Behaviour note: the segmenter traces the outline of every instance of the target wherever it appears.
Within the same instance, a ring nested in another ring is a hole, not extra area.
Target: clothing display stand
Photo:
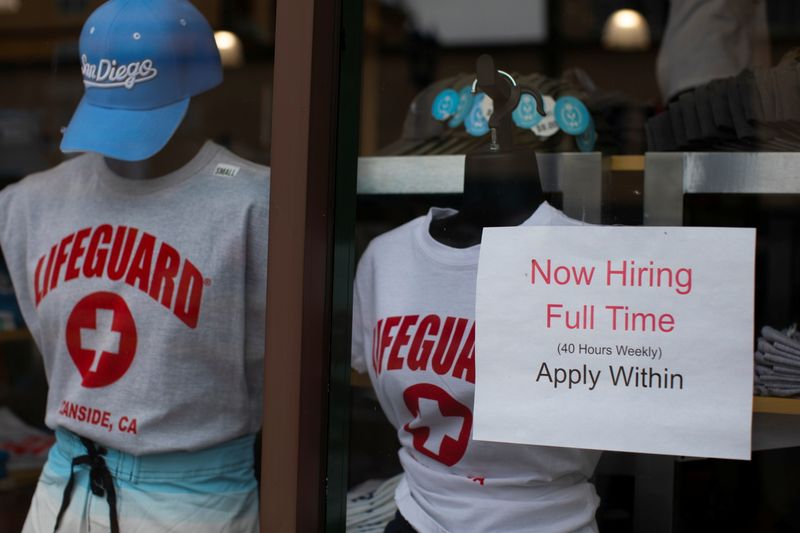
[[[465,155],[442,155],[438,156],[384,156],[359,158],[358,168],[357,194],[362,195],[460,194],[463,190]],[[558,192],[562,193],[564,213],[572,218],[591,223],[601,223],[603,162],[600,152],[588,153],[551,153],[537,154],[541,181],[544,192],[551,193]]]
[[[800,154],[790,153],[648,153],[640,162],[641,156],[603,158],[600,153],[571,153],[537,154],[544,192],[559,192],[563,194],[563,210],[570,217],[593,223],[601,223],[604,175],[610,170],[639,171],[643,162],[644,174],[643,220],[645,225],[683,226],[684,197],[691,194],[800,194]],[[434,156],[387,156],[359,158],[357,190],[360,196],[397,195],[459,194],[463,188],[464,155],[438,155]],[[600,475],[628,474],[634,476],[634,532],[667,533],[673,531],[673,518],[676,462],[686,459],[670,456],[605,452],[597,470]],[[794,415],[800,415],[800,400],[754,397],[753,451],[800,446],[800,428]],[[354,379],[353,385],[365,385],[362,380]],[[788,268],[769,264],[767,268]]]
[[[388,156],[362,157],[358,159],[357,194],[366,205],[380,205],[374,212],[379,213],[382,229],[388,229],[384,223],[387,216],[396,216],[397,211],[407,214],[417,205],[446,203],[464,192],[466,155],[410,155],[406,156]],[[563,212],[572,218],[595,224],[601,223],[604,174],[604,162],[600,152],[588,153],[536,153],[536,159],[540,184],[544,193],[559,193]],[[377,407],[377,400],[369,390],[371,384],[367,375],[352,372],[350,385],[354,387],[354,404],[360,407],[353,423],[361,427],[360,433],[370,433],[369,442],[354,437],[351,443],[351,453],[358,457],[366,455],[374,459],[368,462],[358,460],[351,471],[358,483],[368,479],[383,479],[397,473],[391,468],[396,454],[396,433],[381,415],[370,419],[376,408],[368,408],[368,397]],[[364,232],[374,231],[368,210],[359,214],[359,222]],[[399,223],[396,217],[392,222],[392,226]]]
[[[684,221],[684,201],[689,194],[727,194],[800,195],[800,153],[772,153],[666,152],[645,154],[643,224],[650,226],[682,226]],[[641,477],[642,485],[636,488],[636,517],[649,517],[649,532],[656,524],[659,532],[672,530],[675,464],[680,458],[668,456],[643,456],[639,469],[649,474]],[[792,447],[800,445],[800,426],[796,417],[800,412],[800,399],[754,397],[753,440],[753,451]],[[766,270],[781,276],[790,265],[781,260],[780,254],[769,254]],[[637,525],[636,531],[645,531]]]
[[[672,153],[648,153],[645,157],[644,196],[644,225],[655,226],[682,226],[684,217],[684,196],[694,194],[750,194],[795,195],[800,194],[800,153],[730,153],[676,152]],[[765,449],[800,445],[800,427],[795,427],[797,420],[789,417],[800,414],[800,399],[783,399],[756,397],[754,401],[754,449]],[[782,264],[778,257],[767,265],[768,272],[777,274],[791,266]],[[774,416],[786,417],[785,428],[778,424]],[[759,424],[760,420],[768,420],[768,424]]]
[[[644,224],[658,226],[672,225],[679,226],[683,224],[683,195],[694,194],[800,194],[800,153],[771,153],[671,152],[667,153],[649,153],[645,155]]]

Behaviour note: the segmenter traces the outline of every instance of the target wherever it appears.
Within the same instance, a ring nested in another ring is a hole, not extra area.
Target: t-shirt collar
[[[183,182],[199,172],[215,157],[221,147],[210,141],[206,141],[194,157],[182,167],[168,174],[156,178],[144,179],[131,179],[122,177],[113,172],[107,165],[102,155],[97,153],[90,153],[97,173],[98,179],[102,184],[120,193],[131,195],[143,195],[163,190]]]
[[[480,244],[465,248],[455,248],[444,244],[433,238],[430,234],[429,228],[432,220],[442,218],[457,212],[455,209],[432,207],[416,229],[415,239],[418,246],[427,256],[440,263],[452,266],[477,266],[480,249]],[[530,217],[520,224],[520,226],[543,226],[576,223],[544,200]]]

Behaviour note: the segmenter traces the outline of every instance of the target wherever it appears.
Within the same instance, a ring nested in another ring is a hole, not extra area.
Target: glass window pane
[[[122,530],[192,527],[258,529],[258,451],[261,429],[274,30],[274,3],[244,1],[0,0],[0,373],[0,522],[11,531],[43,529],[53,529],[60,507],[59,529],[73,531],[89,520]],[[166,485],[147,471],[181,477],[181,485]],[[35,490],[41,473],[53,491]]]
[[[799,458],[791,413],[800,412],[788,372],[763,357],[781,340],[794,343],[797,276],[792,261],[798,247],[795,229],[799,190],[795,180],[797,64],[794,23],[800,13],[792,2],[676,1],[452,2],[364,1],[358,184],[350,410],[348,528],[368,524],[376,531],[573,531],[680,531],[795,527],[798,521],[789,471]],[[754,325],[754,447],[751,461],[691,460],[669,456],[492,443],[473,439],[475,335],[475,287],[481,230],[486,227],[553,224],[646,225],[757,228]]]

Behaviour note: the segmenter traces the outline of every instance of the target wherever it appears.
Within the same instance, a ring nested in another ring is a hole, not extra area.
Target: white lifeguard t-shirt
[[[594,516],[600,499],[589,481],[601,452],[573,449],[484,442],[471,440],[475,374],[474,359],[475,294],[479,246],[459,249],[441,244],[429,235],[430,220],[451,214],[451,210],[432,208],[429,213],[374,239],[360,260],[355,281],[352,367],[360,372],[367,372],[386,415],[397,431],[401,446],[398,454],[405,473],[395,495],[400,513],[420,533],[437,532],[535,532],[550,533],[597,531]],[[581,225],[544,202],[523,225]]]

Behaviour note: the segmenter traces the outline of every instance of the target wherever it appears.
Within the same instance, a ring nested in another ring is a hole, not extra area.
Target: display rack
[[[648,153],[645,157],[644,202],[644,224],[655,226],[680,226],[683,222],[683,199],[686,194],[800,194],[800,153],[731,153],[677,152],[673,153]]]
[[[645,155],[644,200],[644,224],[655,226],[683,226],[683,208],[684,196],[690,194],[800,194],[800,153],[788,152],[784,153],[762,152],[752,153],[730,152],[678,152],[674,153],[649,153]],[[754,397],[754,413],[761,413],[789,415],[800,415],[800,399]]]
[[[643,172],[645,168],[645,157],[642,155],[613,155],[608,158],[609,162],[609,169],[614,172]]]
[[[562,192],[563,210],[570,217],[597,223],[601,221],[603,174],[609,172],[644,172],[643,220],[645,225],[682,225],[684,195],[705,193],[800,194],[800,153],[650,153],[643,156],[614,156],[603,159],[599,153],[564,153],[560,154],[537,154],[543,188],[547,192]],[[443,156],[364,157],[358,160],[358,195],[457,194],[463,191],[464,156]],[[682,458],[659,455],[609,453],[605,454],[600,467],[610,472],[629,471],[635,476],[635,496],[634,531],[653,533],[672,532],[675,464]],[[753,397],[753,450],[800,445],[799,399]],[[368,377],[353,373],[350,379],[354,387],[369,387]]]
[[[674,153],[649,153],[645,155],[644,170],[643,224],[650,226],[682,226],[684,218],[684,197],[693,194],[800,194],[800,153],[678,152]],[[752,447],[753,451],[800,446],[800,425],[796,416],[800,414],[800,399],[753,397]],[[674,462],[677,458],[651,456],[641,461],[640,468],[651,473],[637,490],[637,513],[656,518],[660,531],[672,531]],[[645,531],[636,526],[635,531]]]
[[[791,415],[800,415],[800,399],[788,398],[762,397],[754,397],[753,409],[754,413],[765,413]]]
[[[434,156],[384,156],[359,158],[358,169],[357,191],[359,195],[460,194],[463,190],[465,155],[438,155]],[[544,193],[561,192],[563,200],[563,211],[570,217],[592,223],[599,223],[601,219],[603,161],[600,152],[587,153],[569,153],[537,154],[541,180]]]

